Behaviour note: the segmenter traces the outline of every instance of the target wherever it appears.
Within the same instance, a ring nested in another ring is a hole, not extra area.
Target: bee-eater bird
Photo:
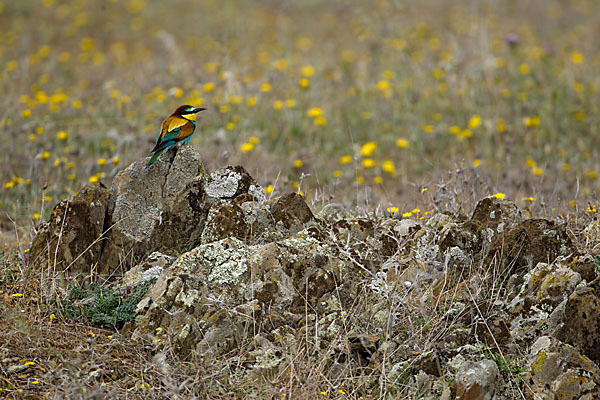
[[[153,155],[147,163],[146,167],[152,165],[164,151],[174,147],[179,143],[182,145],[189,143],[195,130],[197,113],[207,109],[203,108],[198,108],[188,105],[182,105],[176,109],[174,113],[164,120],[161,125],[161,131],[157,139],[155,147],[152,150]]]

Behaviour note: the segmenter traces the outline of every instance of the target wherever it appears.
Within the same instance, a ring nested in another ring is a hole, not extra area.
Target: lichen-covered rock
[[[95,272],[103,244],[102,236],[104,232],[109,193],[106,187],[100,183],[93,183],[85,186],[76,194],[62,201],[55,206],[48,222],[40,226],[31,248],[31,257],[33,264],[41,268],[51,268],[47,272],[49,278],[56,278],[61,272],[65,272],[74,277],[86,277]]]
[[[331,203],[324,206],[317,214],[317,218],[329,224],[333,224],[340,221],[351,217],[351,214],[343,205],[335,203]]]
[[[568,298],[565,304],[563,314],[562,323],[555,334],[558,339],[577,348],[590,359],[600,365],[600,296],[597,288],[587,286],[577,288]]]
[[[581,276],[567,267],[557,264],[553,264],[539,263],[535,268],[527,273],[524,278],[524,283],[520,292],[511,302],[508,307],[509,311],[514,314],[523,313],[528,313],[533,306],[539,309],[551,310],[564,300],[564,298],[572,293],[581,281]]]
[[[523,219],[521,212],[514,202],[503,199],[499,199],[494,196],[489,196],[480,200],[477,204],[470,220],[471,223],[476,225],[479,230],[485,230],[490,229],[496,233],[501,233],[506,229],[522,221]]]
[[[523,276],[523,281],[517,295],[507,304],[507,309],[511,316],[510,326],[511,335],[516,342],[524,346],[532,342],[539,336],[553,334],[561,323],[564,309],[564,301],[576,288],[582,281],[581,276],[560,262],[550,264],[540,263],[533,269]]]
[[[478,362],[467,361],[462,364],[455,378],[456,384],[456,400],[489,400],[493,398],[497,381],[500,375],[499,369],[494,361],[490,360],[482,360]]]
[[[117,175],[113,181],[108,212],[110,229],[100,262],[100,273],[111,274],[118,266],[125,271],[134,264],[134,260],[143,258],[152,251],[162,251],[188,248],[199,241],[208,208],[204,191],[204,169],[198,153],[190,146],[182,146],[172,158],[164,156],[151,166],[145,169],[145,160],[138,160]]]
[[[535,341],[530,350],[527,360],[529,370],[526,376],[525,394],[528,399],[543,399],[556,400],[597,399],[600,395],[600,370],[597,365],[571,345],[563,343],[557,339],[549,336],[542,336]]]
[[[122,292],[128,292],[133,288],[135,288],[147,281],[153,279],[157,279],[165,269],[169,267],[174,261],[176,257],[169,256],[156,251],[151,254],[141,263],[136,265],[125,273],[119,282],[119,287]]]
[[[579,273],[583,280],[589,283],[596,279],[598,276],[598,265],[596,261],[593,256],[588,254],[572,257],[570,260],[568,259],[561,260],[560,262],[567,265],[572,271]]]
[[[577,255],[578,251],[564,227],[555,222],[544,219],[529,219],[505,230],[494,238],[489,253],[488,262],[492,263],[494,257],[500,257],[507,273],[528,271],[541,262],[551,263],[559,256],[567,257]]]
[[[208,196],[217,199],[230,199],[245,194],[249,194],[257,201],[265,201],[264,191],[242,166],[227,166],[227,167],[219,169],[210,174],[205,190]]]
[[[159,278],[139,305],[138,334],[150,333],[159,327],[176,334],[174,340],[180,352],[187,354],[193,350],[218,354],[245,340],[243,332],[247,332],[248,324],[258,323],[263,320],[272,329],[297,323],[304,315],[307,300],[311,307],[317,307],[323,295],[335,289],[335,277],[334,266],[328,264],[325,249],[320,246],[318,241],[307,235],[302,238],[292,238],[262,246],[249,246],[234,238],[225,239],[200,246],[180,256]]]
[[[273,217],[276,222],[282,222],[285,227],[294,231],[300,230],[305,224],[314,219],[314,215],[306,203],[301,195],[294,193],[289,193],[289,194],[282,196],[272,205],[271,210]]]
[[[470,219],[463,223],[448,223],[444,224],[441,230],[439,244],[441,251],[451,247],[458,247],[470,253],[474,253],[479,252],[484,244],[491,241],[495,236],[503,232],[507,229],[522,221],[522,216],[520,211],[516,205],[512,202],[507,200],[499,199],[493,196],[490,196],[483,199],[478,202]]]
[[[301,196],[292,193],[268,202],[255,200],[255,197],[247,193],[243,193],[231,199],[214,199],[202,235],[201,243],[208,243],[230,237],[238,238],[248,244],[264,244],[287,238],[304,229],[309,222],[314,221],[314,217]]]

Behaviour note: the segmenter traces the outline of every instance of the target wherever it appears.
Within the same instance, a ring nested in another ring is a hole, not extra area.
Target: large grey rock
[[[121,266],[123,272],[152,251],[185,249],[197,243],[203,228],[208,208],[204,187],[205,182],[204,169],[198,153],[190,146],[184,146],[179,149],[174,157],[169,152],[150,167],[145,168],[145,160],[138,160],[117,175],[113,181],[110,191],[111,195],[108,211],[108,224],[110,228],[106,244],[103,250],[100,264],[101,268],[100,272],[107,275],[113,274],[117,268]]]

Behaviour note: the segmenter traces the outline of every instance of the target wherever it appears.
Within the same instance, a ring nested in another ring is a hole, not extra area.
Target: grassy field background
[[[2,267],[0,291],[9,312],[5,316],[19,332],[2,340],[31,358],[48,343],[66,352],[92,338],[108,349],[98,363],[114,370],[130,368],[146,356],[145,348],[85,326],[51,323],[31,277],[26,255],[36,226],[49,216],[53,206],[89,182],[101,181],[109,187],[114,175],[134,161],[150,154],[162,121],[182,103],[205,107],[192,142],[210,171],[231,164],[242,164],[272,196],[299,190],[316,209],[330,202],[412,218],[422,218],[433,209],[467,213],[480,197],[492,194],[513,200],[531,215],[595,218],[598,203],[600,75],[600,3],[594,0],[464,1],[421,0],[417,1],[348,1],[134,0],[0,0],[0,247]],[[164,379],[185,383],[190,366],[181,362]],[[18,387],[35,394],[37,382],[30,377],[10,382],[14,394]]]
[[[3,139],[0,143],[0,209],[22,224],[46,216],[53,204],[95,179],[109,185],[114,175],[132,161],[148,155],[162,122],[180,103],[206,107],[191,145],[200,150],[209,170],[230,164],[243,164],[270,193],[300,190],[313,202],[339,201],[350,206],[395,207],[402,213],[428,204],[427,191],[456,174],[468,176],[479,196],[501,192],[518,201],[587,208],[594,195],[598,172],[598,100],[600,55],[597,18],[600,6],[594,1],[407,2],[391,1],[300,2],[188,1],[44,1],[0,2],[0,127]]]

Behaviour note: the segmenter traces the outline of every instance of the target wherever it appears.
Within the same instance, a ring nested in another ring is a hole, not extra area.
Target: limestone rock
[[[271,212],[276,222],[281,221],[287,229],[294,228],[302,227],[306,223],[314,219],[314,215],[306,203],[301,195],[294,193],[290,193],[281,197],[275,202],[271,208]]]
[[[589,254],[586,254],[573,257],[569,260],[567,259],[559,261],[564,264],[566,263],[568,267],[575,272],[579,273],[582,278],[583,279],[588,282],[592,282],[594,280],[598,277],[598,266],[596,261],[593,256]]]
[[[141,284],[149,280],[159,277],[165,269],[166,269],[174,262],[175,258],[158,252],[153,252],[141,263],[136,265],[125,273],[119,283],[120,290],[123,292],[129,292],[132,288],[136,288]]]
[[[511,302],[508,307],[510,312],[514,314],[521,313],[528,313],[531,307],[544,308],[547,310],[555,307],[574,291],[576,287],[581,281],[581,276],[567,267],[557,264],[553,264],[539,263],[534,269],[525,275],[525,281],[520,292]]]
[[[484,360],[477,362],[466,361],[462,364],[456,376],[456,400],[489,400],[493,398],[497,381],[500,374],[497,366],[495,362],[491,360]]]
[[[103,244],[102,236],[105,229],[105,220],[109,196],[107,188],[102,183],[93,183],[85,186],[77,193],[67,199],[62,201],[55,206],[48,221],[40,227],[31,247],[31,260],[41,268],[50,268],[48,278],[54,278],[63,271],[74,277],[89,277],[95,270],[100,256]]]
[[[499,199],[494,196],[488,196],[478,202],[469,223],[475,224],[480,229],[491,229],[496,233],[501,233],[506,229],[522,221],[523,219],[522,215],[516,204],[511,201],[503,199]]]

